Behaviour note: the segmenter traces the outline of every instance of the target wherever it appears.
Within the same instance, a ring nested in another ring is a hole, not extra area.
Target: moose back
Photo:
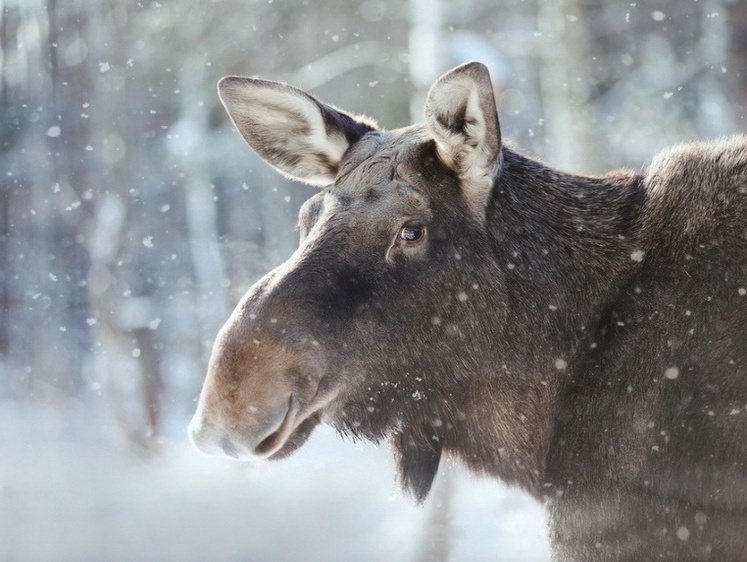
[[[386,132],[369,119],[350,115],[286,84],[231,76],[219,82],[220,97],[240,134],[260,156],[283,174],[321,187],[299,211],[300,246],[288,261],[259,280],[243,298],[217,336],[198,408],[190,427],[191,439],[201,451],[242,459],[284,457],[302,445],[317,424],[328,423],[347,435],[389,442],[396,458],[399,483],[419,501],[426,497],[443,455],[454,457],[473,470],[525,488],[546,506],[554,557],[559,560],[747,559],[747,137],[678,146],[657,156],[644,172],[620,171],[594,178],[557,171],[503,144],[490,77],[484,65],[470,62],[445,74],[430,88],[425,107],[425,123]]]

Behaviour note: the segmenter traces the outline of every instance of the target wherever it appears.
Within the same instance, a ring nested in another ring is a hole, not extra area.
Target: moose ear
[[[246,142],[267,162],[285,175],[315,185],[327,185],[334,182],[343,153],[365,133],[376,129],[374,122],[354,117],[320,101],[305,92],[282,83],[242,77],[229,76],[220,80],[218,87],[220,98],[234,124]]]
[[[438,155],[443,164],[455,172],[460,178],[470,200],[480,204],[486,204],[490,189],[500,167],[501,137],[498,117],[491,79],[487,68],[482,63],[472,62],[453,69],[442,76],[430,89],[425,106],[426,125],[435,139]]]
[[[433,439],[434,433],[430,427],[422,427],[413,432],[411,428],[407,428],[392,436],[390,441],[396,463],[398,482],[405,491],[412,495],[418,503],[422,503],[428,495],[438,470],[442,449],[439,441]]]

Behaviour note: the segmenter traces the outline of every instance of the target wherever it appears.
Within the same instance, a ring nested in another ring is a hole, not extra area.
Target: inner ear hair
[[[218,85],[220,97],[233,123],[246,142],[267,162],[285,176],[319,186],[330,185],[334,180],[343,156],[350,146],[368,132],[374,130],[374,122],[358,118],[323,102],[306,92],[282,83],[252,78],[230,76],[222,79]]]
[[[426,498],[431,488],[438,469],[442,452],[442,447],[437,435],[429,424],[404,429],[392,436],[390,440],[396,465],[398,482],[405,492],[409,493],[418,503],[422,503]]]
[[[491,79],[487,68],[479,63],[468,63],[446,73],[431,87],[425,105],[426,124],[434,138],[439,159],[444,165],[456,173],[461,182],[465,198],[477,217],[482,220],[485,208],[489,199],[493,183],[499,172],[501,163],[501,141],[500,128]]]

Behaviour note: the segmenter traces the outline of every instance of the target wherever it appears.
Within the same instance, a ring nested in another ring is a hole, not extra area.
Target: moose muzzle
[[[302,397],[293,374],[297,372],[294,355],[282,344],[250,328],[244,319],[235,316],[227,322],[216,339],[196,413],[189,426],[189,435],[195,446],[204,453],[240,459],[266,458],[280,449],[300,422]]]

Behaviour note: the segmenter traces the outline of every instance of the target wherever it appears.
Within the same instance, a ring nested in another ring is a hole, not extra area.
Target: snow
[[[413,560],[420,551],[435,499],[418,508],[395,487],[393,463],[386,448],[342,441],[329,428],[321,428],[299,452],[285,461],[243,464],[203,457],[188,445],[183,437],[187,419],[172,420],[160,455],[146,458],[131,454],[120,439],[114,423],[96,408],[76,402],[63,407],[0,404],[0,424],[3,428],[0,454],[0,560],[109,561],[244,561]],[[445,464],[453,491],[450,522],[451,560],[520,560],[530,562],[550,559],[540,506],[523,494],[491,480],[473,477],[459,468]]]
[[[690,533],[689,529],[685,526],[682,526],[677,529],[676,534],[677,538],[682,541],[687,541],[690,535]]]
[[[658,11],[655,11],[651,12],[651,17],[656,21],[662,21],[666,19],[666,15],[662,12],[657,10]]]

